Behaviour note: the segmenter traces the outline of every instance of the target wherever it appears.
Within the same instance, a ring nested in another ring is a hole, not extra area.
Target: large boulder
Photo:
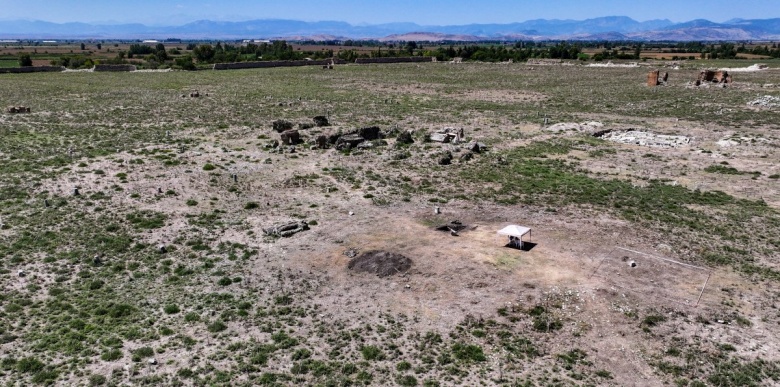
[[[365,142],[366,138],[355,134],[350,135],[346,135],[340,136],[336,142],[336,149],[341,150],[345,150],[354,148],[361,143]]]
[[[320,127],[325,127],[330,125],[329,122],[328,118],[325,116],[315,116],[313,119],[315,126]]]
[[[374,140],[382,138],[381,131],[379,127],[374,126],[372,127],[367,127],[358,129],[357,134],[363,138],[367,140]]]
[[[280,136],[282,143],[286,145],[294,145],[300,143],[301,139],[300,134],[297,130],[289,130],[282,132]]]
[[[287,130],[289,130],[293,129],[293,123],[285,120],[277,120],[272,123],[273,130],[278,132],[281,133]]]

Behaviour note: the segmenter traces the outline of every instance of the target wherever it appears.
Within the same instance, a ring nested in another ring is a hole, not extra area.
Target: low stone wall
[[[30,67],[8,68],[0,68],[0,73],[23,73],[46,72],[61,72],[65,71],[65,67],[59,66],[28,66]]]
[[[93,71],[98,72],[127,72],[136,71],[137,67],[135,65],[117,64],[119,65],[105,64],[99,64],[94,66]]]
[[[336,60],[326,59],[324,60],[306,60],[284,61],[265,61],[247,62],[225,63],[218,63],[213,66],[213,70],[224,70],[243,69],[262,68],[287,67],[308,66],[326,66],[332,63],[339,64],[347,63],[342,60]]]
[[[359,58],[355,60],[355,64],[374,64],[403,63],[432,62],[434,57],[433,57],[383,57],[379,58]]]

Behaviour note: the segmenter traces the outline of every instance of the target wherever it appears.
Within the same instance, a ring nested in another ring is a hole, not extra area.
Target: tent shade
[[[531,229],[527,227],[520,226],[514,225],[510,225],[496,232],[501,235],[512,236],[519,238],[526,234],[530,233]]]

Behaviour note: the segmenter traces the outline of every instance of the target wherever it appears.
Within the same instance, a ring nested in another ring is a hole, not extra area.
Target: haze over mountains
[[[641,22],[622,16],[611,16],[582,20],[552,20],[542,19],[506,24],[480,24],[435,26],[410,23],[395,23],[371,25],[353,25],[345,22],[333,21],[308,22],[293,20],[269,19],[234,22],[202,20],[178,26],[148,26],[141,24],[104,25],[81,23],[56,23],[24,20],[0,21],[0,39],[63,39],[67,38],[88,39],[163,39],[170,38],[193,39],[271,39],[275,38],[324,40],[331,39],[427,40],[435,41],[444,40],[474,41],[479,40],[541,40],[556,39],[579,40],[698,41],[780,40],[780,18],[743,20],[734,19],[721,23],[700,19],[682,23],[674,23],[668,20],[653,20]]]

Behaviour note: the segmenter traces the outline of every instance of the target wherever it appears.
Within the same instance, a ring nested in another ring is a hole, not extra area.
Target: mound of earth
[[[374,273],[380,277],[385,277],[400,273],[404,273],[410,269],[412,264],[412,260],[404,255],[383,251],[368,251],[352,259],[348,264],[348,269],[360,272]]]

